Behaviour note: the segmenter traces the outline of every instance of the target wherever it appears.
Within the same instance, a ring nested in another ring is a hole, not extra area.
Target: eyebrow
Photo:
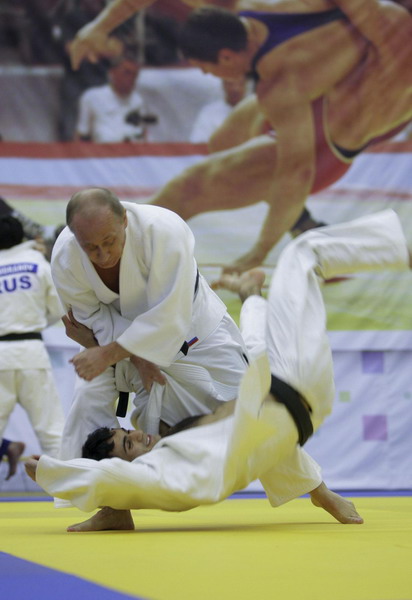
[[[126,440],[127,436],[126,434],[123,439],[123,448],[126,455],[127,455],[126,446]],[[127,434],[127,432],[124,427],[121,427],[121,431],[122,430]]]
[[[116,236],[113,235],[115,234],[110,233],[103,238],[102,242],[108,241],[110,239]],[[96,246],[96,244],[92,242],[85,242],[85,246]]]

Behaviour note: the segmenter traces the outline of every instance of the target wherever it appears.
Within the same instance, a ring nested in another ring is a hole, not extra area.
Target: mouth
[[[112,260],[108,260],[110,261],[107,261],[103,264],[99,264],[98,266],[103,269],[106,269],[113,268],[115,265],[117,263]]]
[[[149,447],[151,443],[151,441],[152,439],[150,434],[146,434],[146,447]]]

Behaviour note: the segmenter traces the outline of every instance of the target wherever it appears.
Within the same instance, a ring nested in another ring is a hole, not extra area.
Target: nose
[[[143,432],[140,430],[134,430],[136,431],[132,432],[136,441],[140,443],[142,442],[143,438]]]
[[[104,264],[110,256],[110,252],[109,251],[99,247],[96,251],[97,255],[98,262]]]

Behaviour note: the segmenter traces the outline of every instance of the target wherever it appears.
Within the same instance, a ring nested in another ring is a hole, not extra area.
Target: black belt
[[[271,375],[271,383],[270,392],[279,403],[283,403],[286,407],[294,421],[298,431],[299,437],[299,443],[302,447],[313,433],[313,425],[310,416],[311,410],[296,390],[286,383],[273,375]]]
[[[127,413],[128,402],[129,398],[129,392],[119,392],[119,396],[117,408],[116,412],[116,416],[121,417],[125,417]]]
[[[195,296],[198,290],[199,284],[200,273],[199,275],[199,271],[197,268],[196,280],[195,281],[194,294]]]
[[[0,336],[0,341],[10,341],[31,340],[42,340],[42,336],[41,333],[37,332],[28,332],[26,333],[12,333],[2,336]]]
[[[184,341],[180,349],[181,352],[186,356],[188,353],[189,349],[189,345],[187,341]],[[199,287],[199,280],[200,276],[198,268],[197,271],[194,290],[194,294],[195,296],[197,292]]]

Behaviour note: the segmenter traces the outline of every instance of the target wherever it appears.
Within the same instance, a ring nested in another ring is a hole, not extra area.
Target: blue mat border
[[[412,490],[339,490],[335,489],[334,491],[345,497],[408,497],[412,496]],[[26,495],[22,496],[2,496],[0,492],[0,502],[52,502],[53,498],[46,496],[42,497]],[[266,494],[262,491],[245,491],[236,492],[228,498],[230,499],[266,499]],[[309,493],[301,497],[305,498],[309,497]]]
[[[2,598],[26,598],[38,600],[56,600],[56,596],[60,600],[72,600],[76,598],[87,598],[87,600],[144,600],[139,596],[132,596],[89,581],[78,576],[69,574],[59,570],[43,566],[31,561],[0,551],[0,573]]]
[[[334,489],[333,491],[345,497],[400,497],[404,496],[407,497],[412,496],[412,490],[342,490]],[[242,498],[266,498],[265,492],[246,491],[242,491],[234,494],[230,497],[231,499]],[[310,494],[306,494],[301,497],[304,498],[308,498]]]

